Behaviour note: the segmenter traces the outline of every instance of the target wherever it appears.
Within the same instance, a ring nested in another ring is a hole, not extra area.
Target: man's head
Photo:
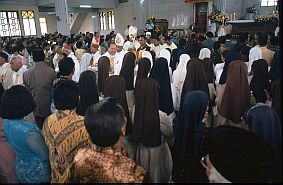
[[[220,183],[229,181],[233,183],[242,182],[270,182],[272,176],[274,172],[275,162],[275,154],[272,149],[270,145],[264,140],[260,137],[255,135],[250,132],[236,127],[228,126],[220,126],[210,130],[208,134],[208,154],[202,162],[203,166],[206,168],[206,172],[210,182]]]
[[[4,65],[3,64],[8,62],[8,55],[6,53],[2,52],[0,52],[0,66]]]
[[[152,40],[152,44],[153,42],[154,46],[159,46],[160,42],[158,35],[153,35]]]
[[[261,46],[266,46],[268,41],[268,37],[266,33],[260,33],[258,36],[258,44]]]
[[[86,112],[84,121],[86,129],[91,139],[92,143],[100,147],[109,147],[115,145],[118,141],[120,137],[125,135],[126,127],[126,119],[123,108],[118,104],[115,98],[108,97],[97,103],[89,107]]]
[[[121,52],[123,48],[123,46],[120,46],[116,45],[116,50],[117,52]]]
[[[10,66],[12,70],[13,71],[18,72],[19,70],[22,66],[22,58],[18,55],[16,55],[12,57],[10,62]]]
[[[72,58],[68,57],[66,57],[61,60],[60,61],[58,65],[59,65],[59,69],[60,75],[65,76],[69,76],[73,75],[75,68],[75,64]]]
[[[50,44],[48,42],[44,42],[42,46],[42,47],[45,51],[49,51],[50,49]]]
[[[110,55],[115,55],[117,50],[115,42],[110,42],[108,51]]]
[[[146,45],[146,37],[143,35],[141,35],[138,40],[140,45],[143,47]]]
[[[78,41],[76,44],[76,46],[78,49],[82,49],[83,42],[82,41]]]
[[[45,60],[45,55],[42,49],[40,48],[35,49],[33,52],[32,50],[32,54],[34,62],[41,62]]]
[[[213,33],[209,31],[209,32],[206,33],[206,37],[212,39],[213,37]]]
[[[170,36],[165,36],[165,42],[169,47],[172,43],[171,38]]]
[[[79,100],[79,90],[75,82],[71,81],[62,81],[57,84],[55,88],[53,96],[54,102],[54,104],[57,110],[71,110],[75,108],[76,108],[77,105]]]
[[[91,44],[91,53],[94,54],[98,51],[99,45],[95,44]]]

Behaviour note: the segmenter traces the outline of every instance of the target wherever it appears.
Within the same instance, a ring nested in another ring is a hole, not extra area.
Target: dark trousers
[[[47,117],[41,117],[35,116],[35,119],[37,124],[40,129],[42,129],[43,125],[44,122]]]

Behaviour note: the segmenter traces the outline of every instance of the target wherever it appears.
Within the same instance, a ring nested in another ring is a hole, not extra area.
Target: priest
[[[124,56],[128,51],[126,51],[123,49],[124,41],[125,41],[123,37],[120,33],[118,33],[115,38],[116,50],[116,52],[114,62],[114,75],[119,75],[121,69]]]

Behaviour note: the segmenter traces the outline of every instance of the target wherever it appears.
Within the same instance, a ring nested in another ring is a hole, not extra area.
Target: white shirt
[[[157,46],[156,46],[153,44],[151,44],[150,47],[151,47],[151,51],[154,51],[156,55],[156,58],[158,58],[160,54],[160,52],[164,47],[164,45],[160,45],[160,44]]]
[[[53,64],[56,69],[58,66],[57,57],[58,59],[58,54],[56,53],[53,58]]]
[[[72,58],[75,64],[75,70],[73,75],[72,78],[73,81],[77,82],[79,81],[80,73],[80,65],[77,58],[76,57],[72,51],[68,56],[68,57]]]
[[[15,72],[14,70],[12,78],[13,84],[14,85],[23,85],[23,73],[27,70],[25,69],[27,68],[24,67],[20,68],[18,72]],[[16,83],[17,76],[18,74],[18,80]]]
[[[260,47],[257,45],[255,46],[254,47],[250,49],[249,56],[248,71],[249,72],[251,71],[251,67],[254,61],[260,59],[262,59],[262,53]]]
[[[177,49],[177,47],[172,41],[170,46],[165,43],[164,42],[164,47],[162,48],[169,48],[172,52],[173,49]]]
[[[94,67],[92,68],[96,71],[98,71],[98,61],[101,56],[101,55],[98,51],[94,54],[92,54],[93,62]]]
[[[9,63],[5,63],[1,66],[0,67],[0,76],[4,76],[9,68],[10,66],[10,64]]]
[[[124,51],[123,48],[121,52],[116,52],[114,62],[114,75],[119,75],[120,73],[121,68],[123,63],[123,59],[125,55],[128,51]]]

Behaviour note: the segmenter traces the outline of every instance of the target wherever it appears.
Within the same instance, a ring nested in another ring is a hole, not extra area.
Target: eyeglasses
[[[202,157],[200,162],[205,169],[208,169],[206,157],[205,155],[204,157]]]

